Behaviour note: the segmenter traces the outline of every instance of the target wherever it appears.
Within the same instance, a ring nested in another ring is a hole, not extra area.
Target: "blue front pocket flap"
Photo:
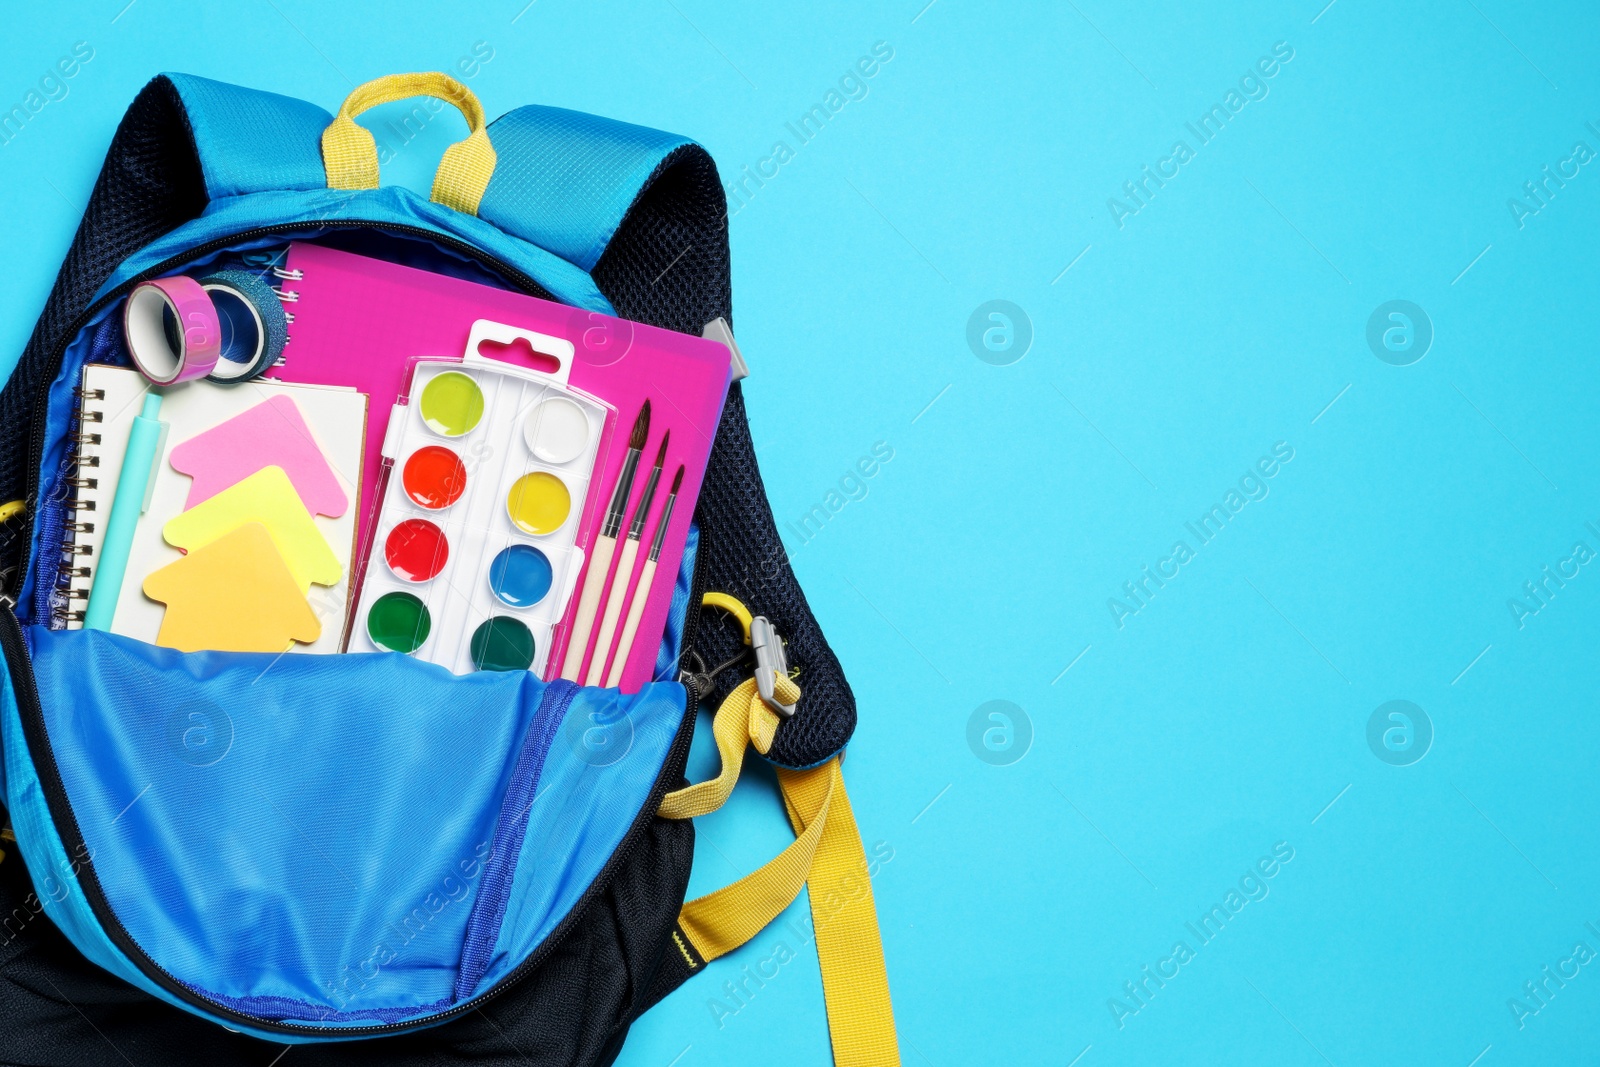
[[[180,654],[103,632],[27,630],[51,750],[104,896],[131,937],[160,968],[205,998],[257,1017],[344,1026],[403,1021],[443,1010],[490,988],[536,949],[594,882],[647,801],[684,717],[684,689],[676,684],[654,684],[635,696],[544,683],[527,672],[459,676],[396,654],[304,655]]]

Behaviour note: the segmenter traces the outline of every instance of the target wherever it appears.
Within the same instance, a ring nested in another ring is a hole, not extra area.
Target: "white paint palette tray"
[[[463,361],[417,360],[408,396],[392,413],[382,452],[388,470],[349,642],[349,651],[389,651],[410,654],[463,675],[478,670],[544,670],[554,630],[565,613],[585,557],[575,542],[587,509],[590,483],[616,412],[608,404],[566,385],[575,349],[567,340],[479,319],[474,325]],[[538,370],[483,357],[478,349],[485,340],[501,345],[523,340],[551,369]]]

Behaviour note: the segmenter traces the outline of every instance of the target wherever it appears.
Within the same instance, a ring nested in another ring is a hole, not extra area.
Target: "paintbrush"
[[[653,542],[642,567],[639,581],[635,589],[615,655],[605,683],[607,687],[615,687],[619,684],[646,605],[674,505],[684,474],[684,467],[679,465],[656,526]]]
[[[651,402],[646,398],[633,425],[628,448],[600,534],[592,550],[561,671],[559,678],[574,681],[578,679],[584,656],[600,605],[622,520],[639,460],[648,437]]]
[[[591,686],[598,685],[605,672],[607,657],[621,614],[642,537],[643,530],[661,474],[670,436],[670,429],[663,437],[621,551],[620,559],[609,592],[601,625],[585,683]]]

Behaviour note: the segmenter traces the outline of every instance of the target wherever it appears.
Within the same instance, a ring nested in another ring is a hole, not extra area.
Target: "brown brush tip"
[[[680,465],[677,470],[671,485],[671,494],[676,495],[679,491],[684,474],[684,466]]]
[[[630,438],[629,447],[635,450],[642,450],[647,440],[650,420],[650,402],[648,397],[644,402],[634,424]]]
[[[664,436],[660,444],[654,466],[659,469],[663,466],[665,456],[670,438],[670,428]]]

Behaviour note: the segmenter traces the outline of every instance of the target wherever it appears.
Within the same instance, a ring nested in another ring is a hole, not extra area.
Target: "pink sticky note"
[[[279,394],[176,446],[170,454],[171,467],[194,478],[184,509],[191,508],[269,466],[281,466],[310,514],[338,517],[348,508],[348,497],[318,445],[293,398]]]

